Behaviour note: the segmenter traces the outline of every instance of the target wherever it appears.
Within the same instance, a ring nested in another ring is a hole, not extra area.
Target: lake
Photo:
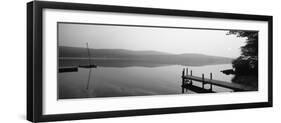
[[[193,75],[198,76],[202,76],[203,72],[208,79],[211,71],[213,74],[213,79],[226,81],[230,82],[234,75],[225,75],[219,71],[232,68],[232,64],[222,64],[220,65],[193,66],[170,65],[168,66],[146,67],[140,66],[118,67],[110,67],[86,68],[79,68],[78,72],[74,72],[58,73],[58,99],[88,98],[107,97],[139,96],[154,95],[182,94],[181,83],[181,76],[183,68],[187,67],[193,71]],[[232,90],[219,87],[213,85],[213,90],[217,92],[228,92],[232,91]],[[190,94],[195,93],[189,90],[185,93]],[[194,85],[201,86],[201,84],[194,82]],[[90,81],[87,81],[89,77]]]

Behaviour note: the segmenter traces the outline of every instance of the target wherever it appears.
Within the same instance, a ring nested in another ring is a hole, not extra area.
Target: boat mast
[[[87,45],[88,57],[89,67],[91,64],[91,59],[90,50],[88,46],[88,42],[85,44]]]
[[[91,64],[90,51],[88,45],[88,41],[86,45],[87,45],[88,56],[90,71],[89,69],[88,81],[86,89],[87,89],[88,91],[90,82],[91,72],[92,70],[90,66],[91,66]]]

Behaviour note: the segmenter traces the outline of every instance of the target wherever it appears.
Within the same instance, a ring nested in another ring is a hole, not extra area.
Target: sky
[[[245,45],[246,39],[237,37],[234,35],[226,35],[229,30],[221,30],[199,29],[191,29],[167,28],[145,27],[140,27],[109,25],[80,24],[62,23],[58,23],[58,42],[59,46],[86,47],[86,43],[88,42],[90,48],[97,49],[122,49],[139,51],[148,50],[158,51],[177,54],[188,53],[198,53],[208,55],[219,56],[235,58],[241,55],[240,47]]]

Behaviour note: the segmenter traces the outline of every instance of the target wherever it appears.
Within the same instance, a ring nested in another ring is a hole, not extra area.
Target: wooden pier
[[[188,89],[197,93],[215,93],[215,91],[213,91],[213,85],[214,85],[225,88],[231,89],[234,91],[251,91],[255,90],[254,88],[239,84],[235,83],[228,82],[219,80],[214,80],[213,77],[212,73],[210,73],[209,78],[206,78],[204,74],[202,74],[202,77],[193,76],[192,73],[192,69],[189,74],[188,68],[184,69],[183,68],[182,75],[182,91],[184,94],[184,89]],[[200,82],[202,86],[200,87],[194,85],[193,82],[193,81]],[[208,84],[209,86],[209,88],[206,88],[205,85]]]

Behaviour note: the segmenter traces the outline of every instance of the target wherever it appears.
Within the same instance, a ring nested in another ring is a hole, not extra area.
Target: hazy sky
[[[225,35],[229,31],[219,30],[186,29],[170,28],[141,27],[116,26],[106,25],[97,25],[75,24],[59,23],[58,36],[59,46],[86,47],[86,42],[88,42],[90,48],[99,49],[117,49],[140,50],[150,50],[159,51],[178,54],[185,53],[197,53],[209,55],[220,56],[235,58],[240,55],[240,47],[245,45],[245,38],[238,38],[234,35]]]

